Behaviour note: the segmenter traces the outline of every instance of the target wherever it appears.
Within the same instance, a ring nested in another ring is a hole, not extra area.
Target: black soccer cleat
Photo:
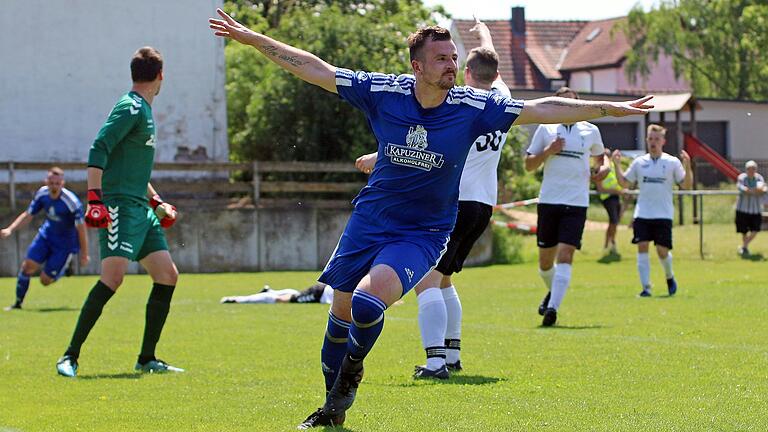
[[[413,377],[415,379],[433,379],[446,380],[450,378],[450,374],[445,364],[439,368],[435,370],[428,369],[426,366],[420,366],[416,365]]]
[[[666,280],[668,289],[668,292],[669,296],[674,296],[677,291],[678,287],[676,282],[674,278],[670,278]]]
[[[352,405],[355,399],[357,389],[363,377],[364,370],[362,361],[352,361],[347,354],[343,360],[339,373],[333,386],[327,396],[323,411],[332,417],[338,417],[343,415]]]
[[[538,314],[542,316],[544,315],[547,308],[551,296],[551,292],[547,292],[546,296],[544,298],[540,304],[538,308]]]
[[[330,416],[326,414],[321,406],[297,427],[298,430],[307,430],[315,427],[328,426],[335,427],[343,424],[345,420],[345,414],[343,413],[337,416]]]
[[[553,308],[546,308],[543,315],[542,326],[545,327],[551,327],[556,323],[557,319],[557,310]]]
[[[463,370],[463,368],[460,360],[458,360],[454,363],[446,363],[446,368],[447,368],[449,372],[459,372]]]
[[[4,308],[4,312],[5,311],[19,310],[22,309],[22,303],[18,301],[15,302],[15,303],[11,305]]]

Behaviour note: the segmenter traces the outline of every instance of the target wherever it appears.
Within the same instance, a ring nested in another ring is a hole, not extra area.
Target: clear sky
[[[473,14],[482,19],[508,19],[511,15],[511,8],[516,5],[525,7],[526,20],[593,20],[623,16],[627,14],[635,4],[639,4],[647,11],[658,0],[422,0],[426,6],[442,5],[455,18],[472,18]]]

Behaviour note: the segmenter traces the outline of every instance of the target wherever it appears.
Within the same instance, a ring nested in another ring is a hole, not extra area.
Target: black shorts
[[[321,283],[318,283],[302,291],[298,294],[293,295],[289,298],[291,303],[319,303],[323,293],[326,285]]]
[[[671,250],[673,248],[672,239],[672,220],[668,219],[651,219],[635,218],[633,222],[633,236],[632,243],[636,244],[641,242],[652,241],[657,245],[665,247]]]
[[[474,244],[483,233],[489,224],[493,208],[489,205],[474,201],[459,201],[457,220],[454,228],[451,234],[447,249],[438,264],[436,270],[447,276],[461,271],[464,263]]]
[[[746,234],[748,232],[757,232],[761,231],[762,220],[762,216],[760,213],[754,214],[736,211],[735,221],[737,234],[738,233]]]
[[[581,248],[581,240],[586,220],[587,212],[587,207],[581,207],[557,204],[543,204],[539,203],[537,207],[538,220],[537,223],[537,245],[541,248],[548,248],[553,247],[560,243],[571,245],[579,249]]]
[[[616,225],[620,223],[619,219],[621,206],[621,202],[618,195],[612,195],[602,201],[602,203],[608,214],[609,220],[609,224]]]

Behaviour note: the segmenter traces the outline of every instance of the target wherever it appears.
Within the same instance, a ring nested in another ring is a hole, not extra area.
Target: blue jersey
[[[44,210],[46,219],[39,230],[39,236],[56,243],[61,243],[62,247],[77,248],[79,243],[75,225],[84,223],[84,209],[76,194],[63,187],[58,198],[54,200],[50,195],[48,186],[43,186],[38,190],[27,211],[32,216]]]
[[[378,222],[392,232],[422,231],[450,234],[456,219],[460,179],[468,153],[475,139],[480,135],[498,130],[507,131],[523,109],[523,102],[469,87],[455,87],[450,90],[444,102],[435,108],[423,109],[414,96],[415,78],[411,75],[387,75],[379,73],[357,72],[342,68],[336,70],[336,86],[340,97],[365,113],[378,143],[378,158],[368,183],[353,201],[356,211]]]

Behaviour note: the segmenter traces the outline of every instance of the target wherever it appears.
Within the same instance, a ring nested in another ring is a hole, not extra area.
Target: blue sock
[[[18,275],[16,289],[16,301],[19,305],[22,303],[28,291],[30,282],[31,275],[26,274],[21,270]]]
[[[329,313],[327,328],[321,352],[321,361],[323,374],[325,378],[326,392],[330,391],[334,383],[339,372],[344,355],[346,354],[350,323],[340,319],[330,312]]]
[[[355,361],[360,361],[365,358],[372,348],[381,332],[384,324],[384,312],[387,306],[382,300],[370,294],[360,290],[355,290],[352,299],[352,325],[350,329],[350,336],[347,345],[347,351],[351,359]]]

